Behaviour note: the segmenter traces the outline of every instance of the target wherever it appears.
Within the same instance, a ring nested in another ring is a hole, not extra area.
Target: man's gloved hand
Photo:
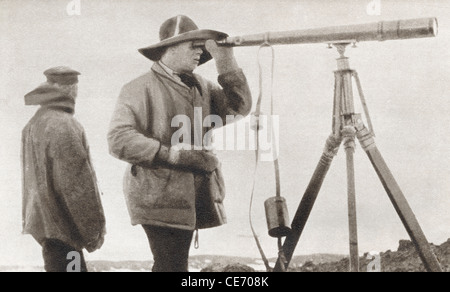
[[[205,42],[205,48],[211,55],[215,59],[217,70],[219,75],[232,71],[236,70],[239,68],[235,59],[233,49],[232,47],[218,46],[216,42],[210,39]]]
[[[104,242],[104,235],[102,232],[97,239],[87,244],[86,247],[85,247],[88,252],[91,253],[101,248]]]
[[[217,169],[220,163],[216,156],[213,152],[204,150],[190,150],[193,146],[181,144],[169,148],[162,145],[157,155],[158,159],[167,163],[173,166],[194,170],[206,172],[212,172]]]

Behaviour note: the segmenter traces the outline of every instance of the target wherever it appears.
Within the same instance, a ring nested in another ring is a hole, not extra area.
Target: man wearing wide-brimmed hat
[[[77,93],[79,72],[67,67],[61,66],[48,69],[44,73],[48,80],[29,93],[25,95],[25,104],[31,106],[40,106],[36,113],[23,129],[22,134],[23,207],[23,233],[32,235],[41,246],[46,272],[87,271],[82,250],[87,249],[90,253],[102,247],[105,231],[105,219],[97,184],[95,173],[90,159],[89,150],[84,130],[78,121],[73,117]],[[70,254],[75,251],[79,254]],[[72,260],[77,261],[70,265]]]
[[[125,176],[124,191],[132,225],[142,225],[148,237],[154,260],[153,271],[188,271],[188,257],[194,230],[219,226],[226,222],[222,201],[224,197],[224,187],[218,159],[213,152],[203,149],[205,133],[213,129],[210,124],[204,125],[203,118],[212,115],[221,119],[223,125],[227,123],[226,115],[248,115],[251,109],[251,95],[245,76],[237,64],[231,48],[217,46],[216,41],[225,38],[227,34],[212,30],[199,29],[191,19],[186,16],[180,15],[164,21],[160,28],[160,43],[138,50],[146,57],[154,62],[150,72],[130,82],[123,87],[117,102],[108,133],[110,152],[116,157],[129,163]],[[198,66],[214,58],[218,73],[218,84],[207,80],[193,72]],[[183,127],[179,122],[179,116],[186,117]],[[184,133],[182,142],[178,140],[180,131]],[[189,147],[178,147],[180,142]],[[200,125],[200,129],[193,126]]]

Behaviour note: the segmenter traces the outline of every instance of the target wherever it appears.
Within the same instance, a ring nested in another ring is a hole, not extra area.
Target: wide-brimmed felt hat
[[[161,57],[167,47],[187,41],[200,40],[205,40],[209,39],[218,40],[228,37],[227,33],[206,29],[199,29],[195,23],[188,17],[183,15],[178,15],[167,20],[161,25],[159,34],[160,40],[159,43],[137,50],[142,54],[149,59],[153,61],[158,61]],[[213,58],[205,48],[200,58],[199,65],[200,65],[208,61]]]

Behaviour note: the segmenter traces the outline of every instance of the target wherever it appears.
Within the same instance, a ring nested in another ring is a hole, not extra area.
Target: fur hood
[[[25,101],[25,105],[31,105],[54,106],[58,106],[67,107],[73,110],[75,103],[74,99],[72,98],[65,92],[59,87],[48,83],[43,83],[38,87],[24,96]]]

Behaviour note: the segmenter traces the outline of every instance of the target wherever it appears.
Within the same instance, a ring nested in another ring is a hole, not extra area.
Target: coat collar
[[[42,105],[42,108],[49,108],[60,109],[68,113],[73,114],[74,114],[75,106],[75,104],[73,100],[69,99],[62,99],[64,100],[60,100],[47,103]]]
[[[173,75],[169,74],[166,69],[163,68],[159,62],[155,62],[152,67],[152,70],[159,75],[165,78],[187,90],[190,90],[190,88],[185,84],[179,80],[175,78],[174,77]],[[198,89],[200,93],[201,96],[202,94],[202,88],[199,82],[198,84],[199,88]],[[195,77],[195,74],[192,75]],[[196,79],[198,79],[197,76]]]

